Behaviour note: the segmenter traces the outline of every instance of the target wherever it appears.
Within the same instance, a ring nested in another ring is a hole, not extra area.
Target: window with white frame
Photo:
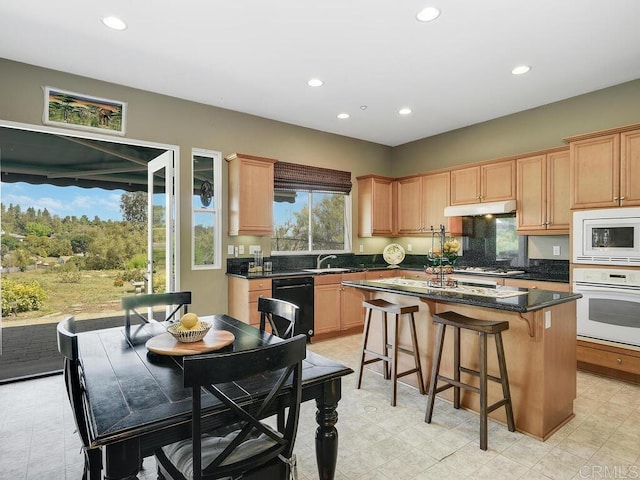
[[[222,169],[221,152],[194,148],[192,152],[192,240],[191,244],[192,254],[192,269],[196,270],[203,269],[221,269],[221,238],[222,220],[221,216],[222,200],[222,190],[221,173]]]
[[[281,162],[276,162],[274,169],[274,232],[271,239],[271,254],[284,253],[308,253],[327,252],[342,253],[351,251],[351,202],[350,191],[351,187],[350,172],[346,172]]]

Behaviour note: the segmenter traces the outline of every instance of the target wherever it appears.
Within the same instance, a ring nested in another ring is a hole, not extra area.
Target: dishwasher
[[[303,333],[307,335],[308,343],[314,334],[314,280],[312,276],[306,276],[304,277],[296,277],[276,279],[272,279],[272,297],[278,299],[285,300],[294,304],[300,308],[299,319],[298,324],[294,326],[294,335]]]

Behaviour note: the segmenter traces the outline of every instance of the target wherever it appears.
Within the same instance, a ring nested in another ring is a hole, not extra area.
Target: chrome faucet
[[[320,269],[322,264],[325,260],[332,259],[332,258],[335,259],[337,258],[336,255],[327,255],[324,257],[323,258],[321,253],[317,258],[317,269]]]

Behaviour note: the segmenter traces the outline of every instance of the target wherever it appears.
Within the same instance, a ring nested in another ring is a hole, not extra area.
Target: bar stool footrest
[[[459,371],[479,377],[480,375],[478,371],[466,368],[461,366]],[[487,379],[493,381],[497,383],[502,383],[502,379],[489,374],[487,374]]]

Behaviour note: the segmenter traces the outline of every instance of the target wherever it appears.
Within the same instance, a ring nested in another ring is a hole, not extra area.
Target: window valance
[[[300,191],[318,191],[349,194],[352,188],[351,177],[351,172],[330,169],[312,166],[303,165],[278,161],[274,165],[274,188],[277,190]]]

